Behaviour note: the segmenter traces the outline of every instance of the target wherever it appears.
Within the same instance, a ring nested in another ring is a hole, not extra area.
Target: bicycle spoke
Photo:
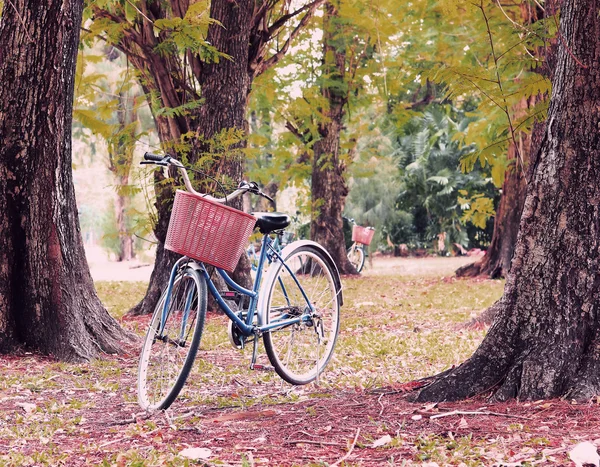
[[[281,267],[278,274],[272,281],[269,304],[268,323],[276,323],[281,316],[281,311],[287,300],[290,304],[306,314],[300,323],[274,330],[265,336],[265,346],[271,362],[280,376],[294,384],[304,384],[318,378],[331,356],[338,331],[339,308],[338,295],[331,273],[322,257],[310,248],[304,250],[300,249],[296,255],[292,252],[285,260],[291,270]],[[295,273],[295,280],[290,272]]]

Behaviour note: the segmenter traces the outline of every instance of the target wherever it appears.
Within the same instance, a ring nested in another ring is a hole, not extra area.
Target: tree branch
[[[302,11],[308,10],[299,23],[290,34],[282,47],[273,55],[264,61],[260,61],[262,57],[262,51],[258,50],[254,59],[250,64],[249,68],[254,71],[254,75],[258,76],[271,67],[280,61],[287,52],[292,42],[312,17],[316,9],[326,1],[324,0],[315,0],[314,2],[288,15],[285,15],[281,18],[275,24],[279,23],[282,18],[287,17],[287,19],[295,16]],[[258,47],[264,48],[267,41],[271,39],[273,35],[271,32],[276,30],[273,25],[269,30],[268,38]],[[277,28],[278,30],[283,24]]]
[[[268,31],[269,39],[273,37],[285,24],[290,19],[296,16],[304,11],[309,10],[307,14],[312,14],[317,8],[323,4],[327,0],[316,0],[291,13],[282,16],[269,27]]]

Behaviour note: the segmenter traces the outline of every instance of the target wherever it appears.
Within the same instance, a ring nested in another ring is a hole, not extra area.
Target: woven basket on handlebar
[[[374,235],[375,230],[356,225],[354,225],[352,231],[352,241],[366,245],[370,245]]]
[[[177,190],[176,194],[164,248],[231,272],[234,270],[253,230],[256,220],[253,216],[230,207],[184,191]]]

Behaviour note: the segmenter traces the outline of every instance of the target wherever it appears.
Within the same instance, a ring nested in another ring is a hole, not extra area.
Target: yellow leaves
[[[476,194],[469,197],[466,190],[459,190],[460,196],[457,198],[463,212],[462,219],[464,223],[470,222],[477,227],[483,229],[486,227],[486,223],[489,218],[495,215],[494,204],[492,199],[486,197],[482,194]]]

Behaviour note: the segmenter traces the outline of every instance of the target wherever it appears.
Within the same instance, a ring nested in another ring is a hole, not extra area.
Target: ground
[[[595,401],[582,405],[558,400],[529,403],[489,404],[484,394],[468,402],[424,405],[407,402],[406,393],[416,385],[410,381],[435,373],[467,358],[483,337],[485,330],[461,328],[462,324],[500,297],[503,283],[481,279],[453,279],[452,270],[467,260],[458,258],[387,259],[375,258],[361,278],[344,279],[345,303],[340,337],[334,358],[319,384],[296,388],[283,383],[274,373],[248,370],[249,352],[241,353],[228,345],[223,316],[210,314],[195,371],[180,398],[167,412],[149,415],[139,410],[135,397],[135,379],[139,341],[127,346],[127,353],[82,365],[67,364],[31,354],[0,357],[0,466],[161,466],[165,465],[380,466],[573,465],[566,455],[579,441],[595,441],[600,435],[600,412]],[[144,282],[97,282],[99,293],[110,311],[132,332],[143,333],[148,317],[124,318],[122,313],[144,293]],[[183,456],[191,448],[202,448],[192,452],[201,459],[191,461]]]

